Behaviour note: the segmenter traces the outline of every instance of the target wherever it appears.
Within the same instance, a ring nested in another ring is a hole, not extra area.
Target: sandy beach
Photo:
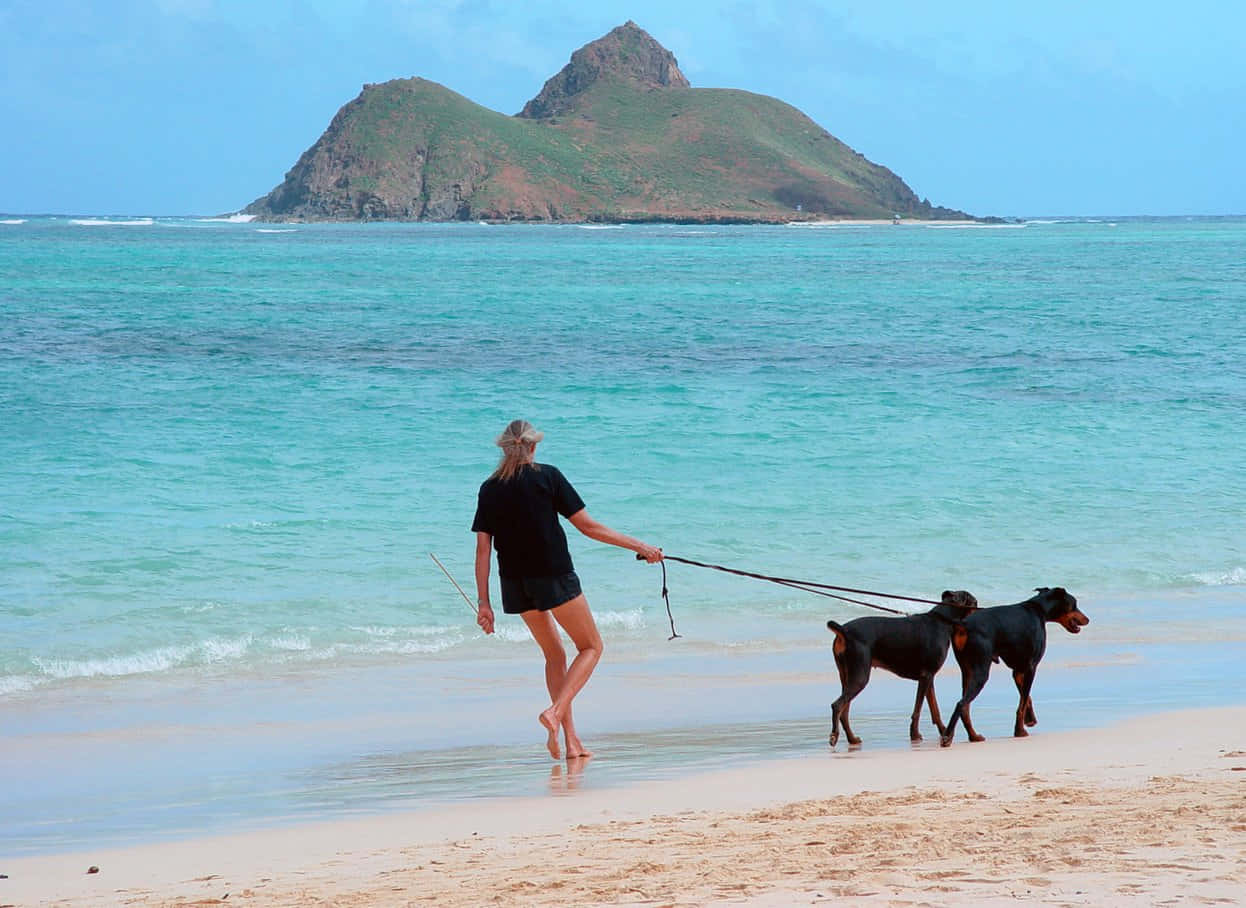
[[[890,904],[992,903],[1017,900],[1060,905],[1238,903],[1246,877],[1246,706],[1156,714],[1097,729],[995,739],[941,749],[932,740],[907,750],[843,751],[613,789],[577,791],[577,776],[593,768],[551,764],[548,797],[484,800],[415,812],[104,851],[20,858],[0,866],[0,905],[208,905],[474,905],[485,904],[790,905],[864,899]]]

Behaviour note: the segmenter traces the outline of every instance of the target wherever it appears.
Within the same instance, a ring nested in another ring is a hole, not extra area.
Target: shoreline
[[[825,753],[606,789],[577,790],[575,776],[555,763],[547,797],[465,801],[405,813],[316,823],[102,851],[77,851],[8,860],[0,868],[0,904],[69,903],[165,904],[184,899],[277,906],[326,899],[358,905],[427,900],[444,905],[469,905],[491,900],[525,904],[568,903],[793,904],[833,897],[983,901],[1011,897],[1080,904],[1166,897],[1234,898],[1246,876],[1246,705],[1155,714],[1095,728],[940,747],[931,741],[910,749]]]
[[[0,705],[0,774],[7,779],[0,861],[92,848],[126,848],[246,830],[392,816],[428,806],[548,795],[555,780],[535,715],[544,704],[544,689],[524,651],[430,660],[420,659],[257,676],[152,678],[141,683],[64,688]],[[824,640],[711,647],[686,641],[659,649],[616,646],[578,702],[581,733],[599,755],[575,781],[577,796],[624,790],[653,781],[695,778],[709,770],[827,757],[828,709],[839,688]],[[1101,639],[1053,637],[1033,694],[1041,723],[1035,736],[1098,728],[1123,718],[1237,704],[1241,634],[1221,620],[1217,640],[1191,630],[1181,643],[1160,642],[1165,626],[1139,635],[1122,616],[1101,607],[1092,616]],[[864,740],[864,755],[907,750],[913,684],[877,671],[854,709],[854,726]],[[1006,675],[995,672],[973,709],[979,728],[990,740],[1011,733],[1017,696]],[[946,663],[935,682],[945,716],[957,697],[959,671]],[[1200,628],[1199,613],[1185,611],[1183,627]],[[933,726],[923,717],[922,730],[933,741]]]

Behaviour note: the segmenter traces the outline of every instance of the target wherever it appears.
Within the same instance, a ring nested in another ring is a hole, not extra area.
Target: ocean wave
[[[1027,227],[1029,222],[1022,223],[992,224],[970,223],[936,224],[932,223],[924,224],[927,229],[942,229],[946,230],[959,229],[985,229],[989,230],[998,229],[1023,229]]]
[[[296,228],[257,228],[256,232],[264,234],[280,234],[297,232]]]
[[[252,641],[251,634],[240,638],[230,639],[213,638],[193,644],[173,645],[127,655],[109,656],[84,659],[49,659],[34,657],[31,661],[46,680],[67,680],[97,678],[117,678],[156,673],[196,664],[210,664],[235,660],[246,652]]]
[[[37,685],[37,679],[33,677],[24,675],[11,675],[7,676],[0,676],[0,697],[13,694],[20,693],[34,689]]]
[[[1189,575],[1189,579],[1201,585],[1214,586],[1232,586],[1246,584],[1246,567],[1237,567],[1227,571],[1196,572]]]
[[[605,225],[593,224],[576,224],[575,227],[579,229],[588,230],[613,230],[622,229],[626,225],[618,224]]]
[[[27,223],[26,219],[0,219],[0,225],[19,225]]]
[[[437,654],[462,645],[470,639],[463,628],[446,625],[405,627],[361,626],[348,628],[345,640],[338,633],[328,637],[317,627],[280,628],[266,633],[248,633],[230,637],[214,637],[192,643],[159,646],[131,653],[76,658],[32,656],[24,666],[14,666],[11,674],[0,675],[0,696],[26,691],[48,683],[130,678],[214,666],[310,663],[347,658]],[[504,631],[500,627],[498,637],[509,642],[529,641],[527,629],[519,624]],[[626,626],[631,619],[624,615],[616,621]]]
[[[70,219],[68,223],[80,226],[151,226],[155,223],[151,217],[124,220],[95,218],[90,218]]]
[[[256,215],[238,213],[227,216],[208,218],[197,218],[196,221],[203,223],[249,223],[255,220]]]
[[[647,627],[644,611],[641,607],[626,611],[603,611],[595,615],[595,621],[600,627],[615,628],[621,628],[627,630],[638,630]]]

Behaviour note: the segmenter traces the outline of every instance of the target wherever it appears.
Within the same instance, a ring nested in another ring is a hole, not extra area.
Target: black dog
[[[832,704],[832,728],[829,738],[830,747],[836,746],[841,723],[850,745],[859,745],[862,741],[850,730],[848,715],[851,702],[866,686],[873,666],[879,666],[901,677],[918,681],[917,694],[910,726],[910,740],[922,741],[918,728],[923,699],[928,702],[931,717],[941,735],[945,733],[934,692],[933,680],[946,658],[953,629],[960,620],[977,608],[976,597],[965,591],[943,591],[942,602],[926,613],[901,617],[862,617],[842,625],[830,620],[826,626],[835,633],[833,651],[842,686],[841,696]]]
[[[1037,595],[1021,603],[981,609],[969,616],[952,633],[952,648],[962,673],[962,695],[941,738],[943,747],[951,744],[958,718],[962,721],[971,741],[983,741],[970,722],[969,706],[986,684],[992,663],[1002,661],[1011,669],[1020,697],[1014,730],[1014,736],[1027,736],[1026,726],[1038,724],[1030,695],[1037,667],[1045,652],[1047,622],[1058,622],[1070,633],[1075,634],[1090,621],[1079,609],[1076,599],[1062,587],[1036,589]]]

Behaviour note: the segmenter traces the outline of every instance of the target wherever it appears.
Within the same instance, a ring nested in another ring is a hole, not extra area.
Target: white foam
[[[612,230],[623,229],[624,225],[619,224],[609,225],[587,224],[576,224],[575,227],[586,230]]]
[[[19,675],[0,677],[0,697],[33,689],[36,685],[36,679],[29,676]]]
[[[20,225],[26,223],[26,219],[0,219],[0,225]]]
[[[59,680],[104,677],[123,677],[161,672],[190,664],[223,662],[236,660],[248,650],[252,642],[250,634],[236,639],[211,639],[197,644],[168,646],[129,655],[78,660],[33,658],[32,663],[47,677]]]
[[[619,628],[630,630],[644,629],[647,625],[643,609],[639,608],[627,611],[603,611],[595,616],[596,623],[601,626]]]
[[[162,648],[132,655],[81,660],[47,659],[36,657],[31,661],[48,677],[61,680],[79,678],[104,677],[119,677],[163,671],[183,663],[195,651],[193,646],[175,646]]]
[[[291,233],[296,232],[296,228],[257,228],[257,233],[272,234]]]
[[[864,222],[811,221],[806,222],[787,222],[785,226],[794,228],[815,229],[866,229],[880,226],[880,223]]]
[[[374,626],[351,626],[350,630],[356,631],[374,637],[393,638],[397,632],[397,628],[385,626],[386,627]],[[432,629],[416,628],[416,632],[424,632],[428,634],[434,633]]]
[[[246,214],[236,213],[228,216],[209,218],[200,218],[196,220],[202,223],[249,223],[255,220],[257,216],[252,214]]]
[[[989,224],[969,223],[959,224],[928,224],[922,225],[930,229],[1023,229],[1027,227],[1027,223]]]
[[[126,220],[103,219],[93,218],[69,219],[71,224],[82,226],[150,226],[155,223],[151,217]]]
[[[1246,584],[1246,567],[1237,567],[1227,572],[1200,572],[1189,575],[1191,579],[1198,583],[1210,586],[1218,586],[1241,585]]]

